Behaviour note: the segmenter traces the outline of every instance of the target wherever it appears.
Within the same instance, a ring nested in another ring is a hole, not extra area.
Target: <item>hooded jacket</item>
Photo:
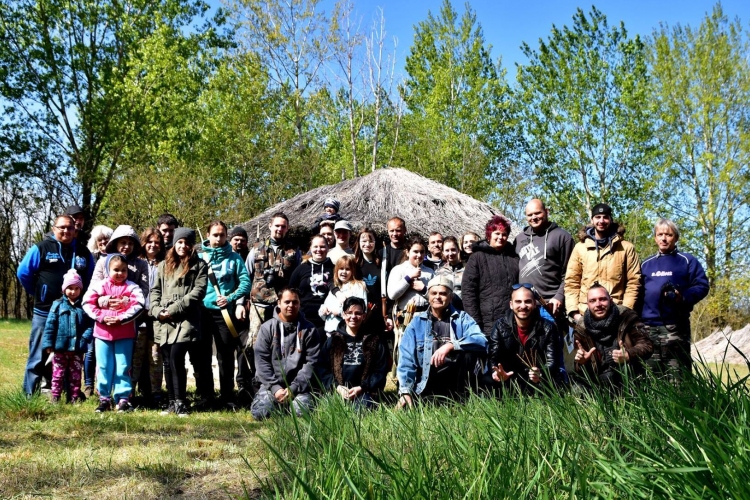
[[[568,314],[583,313],[587,310],[587,294],[591,285],[597,281],[606,288],[615,303],[633,309],[637,302],[641,284],[641,267],[634,246],[629,242],[624,240],[625,227],[613,222],[610,227],[609,243],[602,248],[598,247],[595,239],[594,228],[590,226],[581,229],[578,234],[579,242],[575,245],[569,261],[565,277],[565,306]]]
[[[55,352],[74,352],[81,353],[86,351],[87,345],[92,339],[94,322],[84,311],[81,305],[80,297],[73,305],[67,298],[63,296],[52,304],[45,326],[42,343],[42,350],[50,348]]]
[[[96,262],[96,266],[91,280],[92,284],[105,279],[109,273],[107,268],[108,262],[107,256],[113,255],[118,253],[117,246],[117,241],[122,238],[131,238],[134,242],[134,246],[133,250],[126,258],[128,269],[128,281],[135,283],[139,286],[144,297],[148,300],[150,287],[149,282],[149,267],[147,261],[139,258],[141,247],[140,240],[135,230],[130,225],[120,225],[114,231],[106,248],[107,255],[102,257]],[[100,305],[105,306],[106,302],[100,302]]]
[[[134,320],[144,308],[145,298],[138,285],[128,280],[122,283],[116,283],[109,275],[109,262],[113,255],[109,255],[105,260],[105,268],[108,274],[105,279],[91,285],[82,300],[84,310],[95,322],[93,336],[100,339],[111,341],[136,337],[136,326]],[[100,301],[102,297],[113,298],[124,298],[128,299],[125,304],[116,310],[100,306]],[[120,320],[120,324],[108,325],[103,322],[105,318],[114,316]]]
[[[481,327],[486,336],[490,334],[495,322],[508,311],[512,289],[512,285],[518,282],[519,261],[512,244],[507,243],[499,251],[495,249],[485,241],[481,241],[473,245],[473,251],[465,267],[462,282],[462,298],[465,310]]]
[[[198,257],[210,265],[218,282],[219,291],[226,297],[229,304],[235,303],[239,299],[248,295],[250,291],[250,278],[241,256],[233,251],[230,244],[226,242],[222,247],[211,248],[207,239],[202,245],[202,250]],[[220,310],[216,303],[217,297],[214,287],[209,283],[203,301],[203,306],[209,309]]]
[[[85,246],[79,245],[75,239],[69,245],[63,245],[53,235],[46,237],[27,251],[17,270],[17,276],[26,292],[34,297],[34,314],[47,315],[53,302],[62,296],[62,285],[64,276],[68,270],[75,269],[82,278],[84,291],[88,288],[94,268],[94,262],[90,252]]]
[[[255,345],[254,354],[256,369],[256,379],[260,384],[262,390],[267,390],[274,394],[279,390],[288,387],[293,395],[310,392],[315,366],[318,361],[321,347],[320,340],[314,325],[305,319],[301,311],[296,322],[296,334],[285,336],[283,323],[278,315],[278,306],[274,311],[273,318],[265,322],[261,327]]]
[[[158,275],[150,294],[150,315],[155,318],[154,323],[154,342],[160,345],[196,341],[200,338],[200,331],[201,305],[207,289],[208,276],[206,263],[196,258],[189,262],[189,269],[185,276],[181,276],[183,269],[182,265],[178,266],[172,275],[166,277],[164,260],[158,266]],[[170,316],[170,320],[162,322],[158,320],[159,314],[164,308]]]
[[[558,299],[562,305],[565,301],[564,292],[564,282],[568,263],[574,247],[572,236],[566,231],[553,222],[549,222],[548,226],[542,233],[538,234],[529,226],[525,227],[521,233],[517,236],[514,245],[516,253],[519,257],[519,282],[532,284],[545,300]]]
[[[506,382],[517,383],[522,390],[528,389],[530,383],[528,375],[529,369],[524,365],[519,357],[525,357],[532,360],[534,365],[543,369],[543,376],[551,377],[555,383],[559,383],[562,378],[558,360],[562,358],[561,345],[556,340],[558,335],[556,325],[552,322],[540,317],[538,308],[533,315],[534,321],[525,345],[521,341],[518,334],[517,325],[512,309],[495,323],[489,339],[489,357],[492,366],[502,365],[505,371],[513,371],[515,375]]]
[[[326,341],[323,347],[319,361],[319,377],[324,388],[329,389],[335,385],[341,385],[351,388],[361,386],[364,392],[372,393],[384,389],[388,368],[388,354],[386,348],[378,335],[370,331],[364,331],[364,325],[355,338],[346,332],[346,325],[342,322],[339,327]],[[357,342],[362,343],[359,352],[347,359],[348,352],[352,350],[349,345]]]

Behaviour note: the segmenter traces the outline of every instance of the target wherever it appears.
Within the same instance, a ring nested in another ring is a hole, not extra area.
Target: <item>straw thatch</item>
[[[483,236],[485,223],[493,216],[501,213],[490,205],[437,182],[400,168],[382,168],[365,176],[349,180],[333,185],[322,186],[271,207],[256,217],[242,224],[248,232],[252,240],[259,226],[261,238],[266,235],[270,216],[277,211],[283,212],[290,218],[290,225],[298,233],[309,229],[323,212],[323,203],[326,198],[333,197],[341,202],[340,214],[351,223],[355,231],[367,224],[378,233],[385,233],[387,220],[394,216],[404,218],[409,232],[417,232],[425,236],[434,231],[438,231],[445,236],[450,235],[459,236],[470,230]]]

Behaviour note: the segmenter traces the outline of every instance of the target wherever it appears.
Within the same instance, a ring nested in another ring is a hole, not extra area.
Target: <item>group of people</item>
[[[312,410],[316,390],[331,391],[360,408],[375,405],[389,379],[398,387],[398,407],[411,406],[416,399],[438,396],[458,399],[470,389],[495,393],[599,385],[618,392],[626,377],[638,377],[648,366],[655,374],[676,381],[691,368],[689,313],[709,292],[704,269],[693,256],[677,249],[679,230],[673,222],[660,218],[653,232],[658,251],[640,263],[632,244],[624,239],[625,227],[613,221],[611,208],[603,202],[593,207],[590,223],[578,233],[579,242],[552,221],[542,200],[532,199],[525,208],[528,225],[510,242],[511,222],[498,214],[486,222],[484,238],[470,231],[459,238],[432,232],[426,242],[418,235],[407,236],[406,222],[397,216],[388,220],[385,242],[368,226],[355,230],[340,213],[340,202],[327,198],[305,254],[287,238],[290,222],[283,212],[271,215],[267,236],[250,247],[246,230],[215,220],[206,226],[206,239],[197,243],[196,233],[166,213],[139,235],[131,226],[95,226],[85,246],[83,210],[74,205],[55,219],[51,233],[29,250],[18,269],[18,279],[35,300],[24,385],[26,393],[49,389],[53,401],[59,401],[65,391],[72,402],[99,395],[98,411],[132,411],[136,393],[147,403],[163,406],[163,414],[188,415],[186,359],[193,365],[196,388],[192,407],[235,409],[246,405],[257,420],[287,406],[299,414]],[[215,352],[219,368],[219,396],[215,392],[211,353]],[[166,383],[166,399],[160,404],[162,378]]]

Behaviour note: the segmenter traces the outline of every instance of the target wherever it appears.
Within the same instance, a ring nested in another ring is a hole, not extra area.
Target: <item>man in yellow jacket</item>
[[[580,241],[575,246],[569,260],[565,278],[565,292],[566,311],[575,322],[587,310],[587,292],[596,281],[606,288],[615,304],[634,309],[641,285],[641,271],[639,259],[633,245],[624,239],[625,227],[612,221],[612,210],[607,204],[599,203],[592,210],[591,225],[581,230],[578,235]]]

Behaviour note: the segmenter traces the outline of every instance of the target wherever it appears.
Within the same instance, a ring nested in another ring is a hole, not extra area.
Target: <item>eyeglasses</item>
[[[61,231],[73,231],[75,230],[75,226],[53,226],[57,229]]]

